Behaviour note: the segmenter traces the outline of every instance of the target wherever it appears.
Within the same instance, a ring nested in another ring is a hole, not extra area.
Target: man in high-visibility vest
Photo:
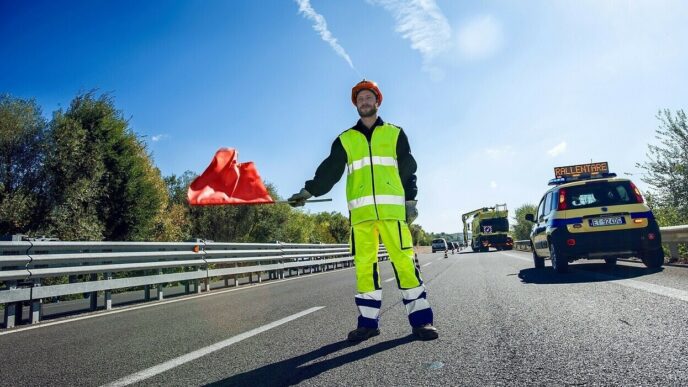
[[[352,226],[350,244],[355,263],[358,293],[355,297],[355,302],[359,310],[358,327],[349,333],[348,340],[354,342],[363,341],[380,333],[378,326],[382,297],[377,256],[380,236],[388,252],[414,335],[423,340],[433,340],[439,336],[433,324],[433,312],[427,300],[427,293],[422,281],[419,269],[414,260],[413,243],[408,225],[417,217],[416,200],[416,162],[411,155],[407,137],[401,128],[383,121],[377,113],[383,97],[376,83],[365,79],[353,87],[351,98],[361,118],[356,125],[340,134],[332,145],[330,154],[317,169],[314,178],[306,182],[304,188],[289,198],[291,206],[303,206],[308,197],[325,195],[340,179],[346,168],[347,172],[346,193]]]

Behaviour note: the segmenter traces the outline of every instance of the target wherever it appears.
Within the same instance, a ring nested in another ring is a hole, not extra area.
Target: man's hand
[[[303,188],[299,191],[300,192],[293,195],[288,199],[289,203],[290,206],[295,207],[301,207],[305,205],[306,200],[312,197],[312,193],[311,195],[305,188]]]
[[[408,200],[405,202],[406,212],[406,222],[410,225],[418,216],[418,211],[416,207],[418,201],[414,200]]]

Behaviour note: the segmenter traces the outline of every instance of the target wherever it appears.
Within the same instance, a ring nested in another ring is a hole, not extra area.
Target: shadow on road
[[[664,268],[652,269],[641,267],[620,265],[609,267],[602,263],[582,263],[569,265],[569,272],[565,274],[557,274],[550,266],[543,269],[530,268],[521,270],[518,275],[523,283],[532,284],[556,284],[579,283],[601,282],[614,280],[635,278],[663,271]]]
[[[332,358],[305,365],[305,364],[347,348],[354,346],[346,341],[342,341],[324,346],[314,351],[275,363],[264,366],[260,368],[230,377],[223,380],[206,385],[207,386],[276,386],[295,385],[327,371],[341,366],[414,341],[412,334],[407,336],[383,342]]]

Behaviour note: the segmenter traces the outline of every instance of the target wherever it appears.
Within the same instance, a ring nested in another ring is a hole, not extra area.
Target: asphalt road
[[[446,385],[688,385],[688,269],[671,266],[653,272],[638,264],[623,262],[611,269],[593,261],[574,264],[567,275],[557,275],[550,269],[534,270],[529,252],[451,253],[446,260],[438,253],[419,256],[440,336],[437,341],[423,342],[413,340],[389,262],[382,262],[383,295],[382,334],[356,346],[344,342],[347,332],[355,327],[354,271],[346,269],[232,289],[115,309],[115,313],[102,313],[49,321],[32,327],[0,332],[0,383],[7,385],[103,385],[115,382],[164,386],[213,385],[307,385],[328,386],[391,385],[395,386]]]

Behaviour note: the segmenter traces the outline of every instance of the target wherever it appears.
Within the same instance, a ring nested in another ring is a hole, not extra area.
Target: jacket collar
[[[361,119],[360,118],[354,127],[354,129],[355,129],[363,133],[367,133],[371,132],[378,126],[380,126],[384,124],[384,122],[380,116],[378,116],[378,118],[370,129],[363,124]]]

